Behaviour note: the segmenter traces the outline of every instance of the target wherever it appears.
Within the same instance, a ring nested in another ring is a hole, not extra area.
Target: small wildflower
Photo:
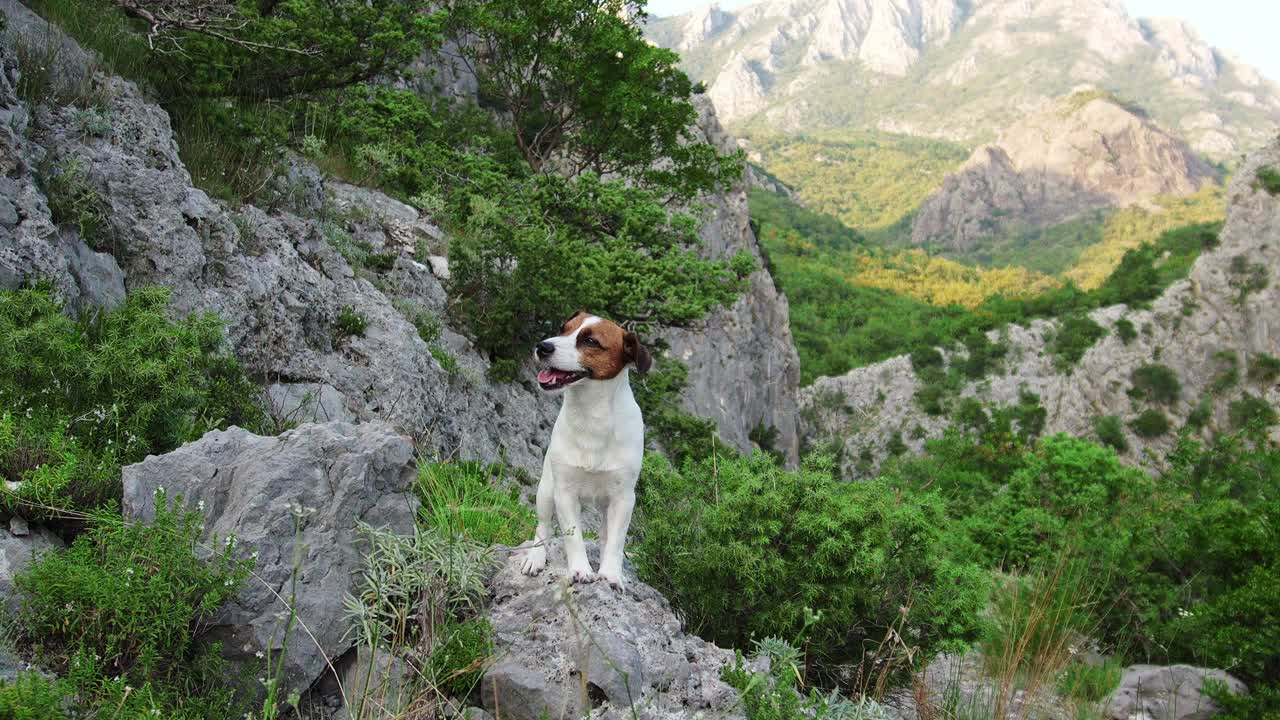
[[[615,53],[615,57],[620,60],[623,59],[624,55],[622,51],[618,51]]]
[[[259,651],[255,652],[255,657],[259,659],[264,659],[265,657],[264,653],[262,651]]]

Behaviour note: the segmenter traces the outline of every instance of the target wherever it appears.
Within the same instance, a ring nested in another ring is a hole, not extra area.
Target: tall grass
[[[507,480],[505,468],[499,465],[487,465],[476,462],[443,462],[421,464],[415,487],[421,503],[420,522],[450,537],[464,536],[486,545],[495,544],[516,545],[533,536],[535,521],[532,509],[520,499],[516,487],[499,488]]]

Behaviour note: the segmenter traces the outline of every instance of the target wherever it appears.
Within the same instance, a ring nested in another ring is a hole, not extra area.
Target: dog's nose
[[[542,341],[536,345],[535,350],[536,353],[539,358],[544,358],[550,356],[554,351],[554,345],[549,341]]]

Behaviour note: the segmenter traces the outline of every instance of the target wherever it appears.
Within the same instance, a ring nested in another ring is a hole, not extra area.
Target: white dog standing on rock
[[[643,375],[651,366],[651,355],[640,343],[636,335],[607,320],[580,311],[563,324],[560,335],[539,342],[534,351],[541,368],[536,378],[544,391],[565,394],[545,457],[537,495],[537,526],[534,540],[519,551],[524,554],[522,571],[530,576],[539,573],[546,565],[546,545],[550,538],[553,513],[563,534],[568,568],[575,582],[591,582],[597,578],[590,565],[583,540],[580,509],[583,503],[594,502],[601,512],[600,543],[602,547],[598,577],[619,588],[623,587],[622,566],[625,541],[635,501],[635,488],[644,456],[644,429],[642,416],[629,385],[629,369],[633,367]]]

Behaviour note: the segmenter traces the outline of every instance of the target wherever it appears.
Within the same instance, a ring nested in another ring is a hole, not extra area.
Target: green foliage
[[[976,613],[983,601],[978,569],[946,559],[938,527],[943,515],[940,502],[898,497],[885,482],[841,483],[834,478],[830,461],[812,458],[801,470],[788,472],[778,467],[770,456],[760,453],[747,458],[718,458],[686,463],[680,471],[655,454],[646,459],[637,523],[636,557],[642,578],[659,588],[706,636],[721,643],[742,645],[750,638],[776,633],[785,637],[807,632],[809,669],[833,679],[837,665],[862,665],[892,628],[925,655],[973,637],[977,629]],[[807,619],[808,607],[821,615],[816,621]]]
[[[335,322],[335,330],[339,339],[363,336],[368,326],[368,320],[351,306],[343,306]]]
[[[495,544],[516,545],[532,536],[535,519],[532,510],[521,500],[517,487],[509,484],[508,473],[504,467],[473,462],[422,463],[419,468],[415,490],[420,501],[419,522],[447,537],[464,536],[484,546]]]
[[[1097,341],[1106,335],[1106,330],[1085,314],[1064,316],[1049,342],[1046,349],[1053,358],[1055,367],[1062,372],[1068,372]]]
[[[877,241],[910,233],[910,222],[916,210],[928,195],[940,186],[946,174],[963,163],[969,153],[965,148],[945,142],[889,133],[834,134],[791,136],[751,134],[751,148],[761,156],[761,163],[788,185],[799,189],[799,195],[806,206],[820,213],[836,218],[848,227],[879,236]],[[757,198],[752,195],[753,211]]]
[[[1239,430],[1253,424],[1268,427],[1276,424],[1279,419],[1277,413],[1265,399],[1246,392],[1239,398],[1231,402],[1228,407],[1228,418],[1233,429]]]
[[[11,410],[0,414],[0,467],[7,480],[26,480],[17,493],[0,493],[0,508],[23,502],[35,511],[94,507],[119,496],[119,467],[174,448],[211,430],[234,424],[254,430],[266,424],[259,391],[226,350],[221,323],[211,316],[193,316],[176,323],[165,318],[169,295],[162,289],[134,290],[120,308],[72,319],[47,287],[0,293],[0,403]]]
[[[63,720],[68,717],[67,710],[68,702],[67,698],[68,690],[61,681],[50,679],[35,671],[21,674],[11,682],[0,681],[0,720]],[[0,24],[0,33],[4,29]]]
[[[644,0],[547,0],[536,4],[514,0],[451,0],[445,3],[450,30],[461,39],[460,50],[477,73],[482,102],[511,115],[514,141],[529,166],[538,173],[553,162],[566,165],[568,174],[618,175],[642,187],[687,200],[742,174],[741,154],[725,158],[692,130],[698,113],[690,99],[694,85],[678,67],[678,54],[648,43],[641,32]]]
[[[1106,267],[1112,275],[1092,281],[1095,288],[1087,292],[1023,270],[982,270],[920,253],[893,253],[866,247],[851,230],[842,235],[827,218],[774,195],[757,191],[752,194],[752,215],[777,285],[788,295],[793,335],[801,357],[802,383],[924,348],[944,346],[958,338],[1037,318],[1068,318],[1055,350],[1063,354],[1059,364],[1067,367],[1102,334],[1084,315],[1100,307],[1121,303],[1139,308],[1154,299],[1171,283],[1185,276],[1199,253],[1216,245],[1220,222],[1193,225],[1164,232],[1152,243],[1124,250]],[[1127,320],[1116,324],[1122,339],[1133,329]]]
[[[95,515],[89,529],[66,550],[43,555],[14,579],[23,599],[19,625],[20,640],[31,645],[41,661],[66,676],[81,695],[102,706],[125,698],[114,695],[125,682],[141,690],[132,705],[153,709],[147,700],[169,704],[173,717],[201,717],[230,705],[230,691],[206,686],[216,649],[198,649],[194,642],[199,622],[210,617],[226,601],[236,595],[250,568],[233,558],[234,540],[229,538],[212,550],[198,546],[202,520],[198,514],[172,509],[163,494],[156,495],[156,517],[151,525],[129,524],[110,514]],[[105,677],[116,677],[112,683],[101,683]]]
[[[1123,344],[1128,345],[1137,337],[1137,332],[1132,322],[1126,318],[1120,318],[1115,323],[1113,327],[1114,332],[1121,340]]]
[[[1100,663],[1082,662],[1072,662],[1064,669],[1057,683],[1057,689],[1060,694],[1071,698],[1081,703],[1096,703],[1109,699],[1118,687],[1123,675],[1124,668],[1121,661],[1114,657],[1108,657]]]
[[[56,225],[72,227],[90,247],[103,251],[109,247],[101,233],[105,213],[101,196],[89,180],[83,165],[78,159],[67,159],[41,175],[42,186],[47,198],[52,219]]]
[[[1175,372],[1169,367],[1159,364],[1148,364],[1136,368],[1131,375],[1132,386],[1128,393],[1134,399],[1147,401],[1165,405],[1172,405],[1179,400],[1181,393],[1181,384]]]
[[[1158,409],[1151,408],[1144,411],[1130,422],[1130,427],[1134,433],[1143,438],[1150,439],[1156,438],[1167,434],[1171,428],[1169,421],[1164,412]]]
[[[1269,271],[1264,264],[1250,262],[1244,254],[1233,257],[1228,269],[1228,284],[1238,291],[1236,302],[1241,305],[1247,298],[1252,293],[1266,288],[1269,282]]]
[[[486,617],[475,617],[462,620],[450,620],[441,631],[443,642],[436,646],[427,660],[422,674],[431,687],[439,689],[454,697],[465,697],[480,685],[486,666],[486,662],[494,653],[491,625]]]
[[[726,683],[738,690],[742,697],[743,709],[748,720],[889,720],[891,714],[882,706],[865,696],[855,703],[843,698],[836,691],[826,696],[813,687],[806,695],[801,693],[803,670],[800,651],[791,643],[776,637],[768,637],[755,642],[757,658],[768,663],[768,672],[754,671],[747,666],[740,651],[735,652],[735,662],[722,668],[721,677]]]
[[[1094,430],[1099,439],[1103,444],[1112,448],[1118,452],[1128,452],[1129,444],[1125,435],[1123,422],[1119,417],[1111,415],[1095,417],[1094,424]]]
[[[1257,185],[1272,195],[1280,195],[1280,171],[1273,167],[1267,166],[1262,166],[1257,170],[1255,174]]]
[[[1262,383],[1272,383],[1280,378],[1280,358],[1264,353],[1258,353],[1251,357],[1248,368],[1248,378],[1251,382]]]

